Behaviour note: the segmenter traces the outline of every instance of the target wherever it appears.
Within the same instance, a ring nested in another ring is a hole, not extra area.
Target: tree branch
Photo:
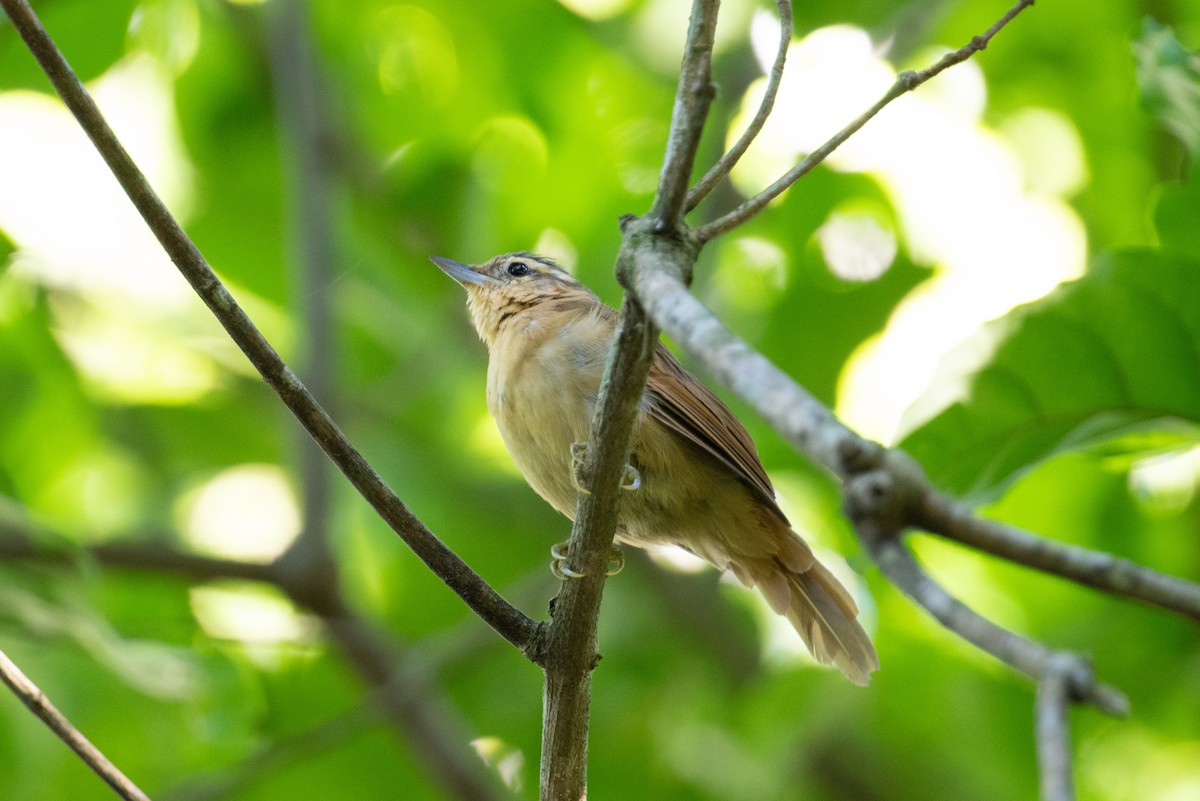
[[[1042,801],[1075,801],[1072,773],[1072,762],[1068,720],[1073,688],[1077,682],[1072,677],[1078,666],[1073,660],[1061,658],[1060,654],[1053,659],[1039,684],[1035,707],[1035,733],[1037,741],[1041,796]]]
[[[76,564],[80,557],[94,559],[101,564],[121,568],[173,574],[201,580],[240,580],[277,584],[278,572],[272,563],[253,563],[187,553],[165,544],[152,541],[140,541],[114,542],[76,548],[54,548],[38,544],[32,537],[29,528],[0,519],[0,561],[26,561],[66,565]]]
[[[933,490],[923,492],[919,506],[914,511],[914,524],[931,532],[1019,564],[1066,578],[1082,585],[1092,587],[1114,595],[1137,599],[1200,620],[1200,586],[1150,569],[1110,554],[1040,538],[1013,526],[975,516],[966,505]]]
[[[756,114],[738,140],[688,192],[684,211],[690,211],[696,208],[720,181],[727,177],[762,130],[773,109],[782,78],[793,31],[793,10],[791,0],[776,0],[780,21],[780,32],[777,52],[768,77],[768,82]]]
[[[0,678],[20,700],[79,756],[83,762],[105,781],[118,795],[127,801],[149,801],[149,797],[143,792],[116,767],[81,733],[54,706],[45,695],[9,658],[4,652],[0,650]]]
[[[584,578],[565,582],[554,604],[554,615],[539,653],[544,655],[545,682],[542,744],[539,785],[541,801],[577,801],[585,797],[591,673],[598,660],[596,625],[610,551],[616,527],[621,478],[628,463],[633,425],[659,335],[632,294],[627,293],[607,360],[594,415],[582,477],[590,492],[580,494],[566,561]],[[668,264],[692,266],[697,252],[683,232],[683,207],[694,158],[712,97],[711,58],[719,0],[694,0],[658,193],[646,218],[623,220],[623,242],[617,268],[618,279],[638,272],[637,261],[661,259]]]
[[[694,0],[662,169],[655,199],[648,216],[673,230],[681,230],[690,177],[709,107],[715,95],[711,74],[711,60],[720,0]]]
[[[1125,716],[1128,712],[1128,700],[1119,690],[1096,680],[1090,666],[1082,656],[1054,650],[1015,634],[989,621],[953,597],[922,570],[896,534],[870,520],[855,521],[860,537],[887,578],[944,626],[972,644],[1040,683],[1052,673],[1058,676],[1064,664],[1070,666],[1071,692],[1112,716]]]
[[[966,45],[947,54],[935,64],[923,70],[901,72],[888,90],[878,101],[767,188],[725,215],[696,229],[695,234],[702,242],[706,242],[742,224],[760,212],[771,201],[822,162],[892,101],[920,86],[946,69],[967,59],[986,48],[991,39],[1019,13],[1033,4],[1035,0],[1020,0],[985,32],[975,37]]]
[[[95,104],[25,0],[0,0],[2,5],[25,42],[178,269],[275,392],[366,500],[433,572],[498,633],[525,653],[539,630],[539,624],[512,606],[415,517],[347,439],[238,305],[159,198],[111,130]]]
[[[291,249],[285,256],[296,265],[291,296],[299,312],[300,330],[297,359],[305,374],[310,391],[336,412],[334,335],[329,288],[335,248],[330,207],[334,187],[325,144],[324,109],[309,17],[311,9],[307,0],[283,0],[267,7],[267,41],[280,149],[285,159],[285,200]],[[305,526],[280,563],[283,569],[306,573],[327,573],[332,582],[336,568],[328,543],[332,496],[332,465],[310,438],[296,430],[297,460]]]
[[[781,370],[739,338],[689,292],[672,265],[648,261],[631,275],[632,289],[652,319],[680,348],[703,363],[706,369],[732,391],[746,401],[786,439],[815,462],[841,478],[849,475],[843,455],[848,446],[866,450],[872,445],[845,426],[832,413]]]

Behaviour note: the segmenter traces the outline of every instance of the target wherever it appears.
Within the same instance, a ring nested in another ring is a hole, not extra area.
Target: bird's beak
[[[477,272],[470,266],[453,260],[437,256],[431,256],[430,260],[449,276],[465,288],[469,284],[483,284],[493,282],[495,279]]]

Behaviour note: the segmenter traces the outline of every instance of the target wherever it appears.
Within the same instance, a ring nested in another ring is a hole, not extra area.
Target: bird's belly
[[[581,371],[547,369],[536,356],[523,363],[513,376],[489,375],[488,406],[514,462],[532,488],[558,511],[573,520],[577,493],[572,483],[571,444],[587,441],[599,380]]]

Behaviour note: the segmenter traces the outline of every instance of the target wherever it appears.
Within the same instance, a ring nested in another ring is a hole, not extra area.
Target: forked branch
[[[768,75],[768,81],[758,108],[755,115],[737,141],[688,192],[685,211],[690,211],[703,201],[717,184],[727,176],[739,161],[762,130],[773,109],[782,80],[787,55],[793,32],[793,8],[790,0],[776,0],[780,21],[780,29],[776,55]]]

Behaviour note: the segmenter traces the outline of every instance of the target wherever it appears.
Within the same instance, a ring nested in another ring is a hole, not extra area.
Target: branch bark
[[[18,32],[173,262],[266,381],[314,439],[377,512],[434,573],[498,633],[524,652],[530,647],[541,626],[506,601],[413,514],[359,453],[245,314],[159,198],[111,130],[100,111],[25,0],[0,0]]]
[[[130,780],[81,733],[70,722],[50,701],[45,695],[11,660],[4,652],[0,650],[0,681],[7,685],[20,700],[79,756],[81,760],[107,783],[119,796],[127,801],[149,801],[149,797]]]
[[[1064,665],[1070,667],[1071,691],[1077,697],[1114,716],[1122,717],[1128,714],[1128,700],[1119,690],[1096,680],[1090,665],[1082,656],[1052,649],[1002,628],[972,610],[945,590],[922,570],[894,531],[889,531],[870,520],[856,521],[856,528],[876,563],[890,581],[943,625],[973,645],[1028,676],[1039,684],[1062,673]]]
[[[1043,539],[1013,526],[975,516],[964,504],[939,493],[931,491],[924,493],[918,508],[914,510],[914,523],[924,529],[987,553],[1115,595],[1131,598],[1162,607],[1200,621],[1200,585],[1162,574],[1127,560],[1105,553]]]

